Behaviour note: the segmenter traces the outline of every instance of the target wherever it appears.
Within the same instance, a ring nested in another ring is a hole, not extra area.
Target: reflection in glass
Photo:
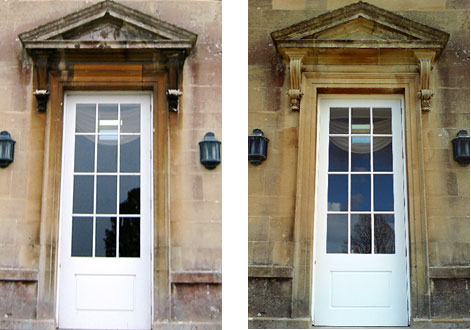
[[[348,171],[348,137],[330,137],[329,150],[329,171]]]
[[[75,172],[94,172],[95,143],[95,137],[87,135],[75,135],[75,146],[74,169]]]
[[[93,224],[93,217],[72,217],[72,241],[71,256],[78,256],[91,257],[92,255]]]
[[[119,257],[140,257],[140,218],[122,217],[120,218],[119,239]]]
[[[391,108],[373,108],[373,133],[376,134],[391,134]]]
[[[371,182],[370,175],[351,175],[351,211],[370,211],[371,207]]]
[[[140,104],[121,104],[121,133],[140,133]]]
[[[121,136],[120,145],[120,171],[130,173],[136,173],[140,172],[140,136]]]
[[[374,137],[373,140],[374,145],[373,162],[374,171],[393,171],[392,146],[392,137]]]
[[[97,161],[97,172],[117,172],[117,147],[118,135],[99,135],[98,138]]]
[[[121,214],[140,214],[140,176],[120,176],[120,210],[119,210]]]
[[[370,171],[370,137],[360,136],[353,136],[351,139],[351,171]]]
[[[117,191],[116,193],[117,185],[117,176],[106,176],[101,175],[97,176],[96,197],[96,214],[116,214],[116,205]]]
[[[76,132],[81,133],[94,133],[96,129],[96,124],[95,126],[96,118],[96,104],[76,104]]]
[[[89,214],[93,213],[93,206],[94,184],[94,177],[90,175],[74,175],[73,202],[73,213]]]
[[[116,257],[116,217],[96,217],[95,250],[95,256],[100,257]]]
[[[374,226],[375,248],[375,253],[388,254],[395,254],[395,242],[394,219],[394,214],[374,214]]]
[[[366,134],[370,133],[370,109],[368,108],[352,108],[352,134]]]
[[[328,211],[348,211],[348,175],[336,175],[328,174]]]
[[[348,253],[348,215],[344,214],[328,214],[327,217],[327,253]]]
[[[98,130],[99,133],[118,133],[118,104],[98,104],[98,117],[99,121]]]
[[[349,109],[347,108],[330,108],[330,116],[329,133],[332,134],[348,134],[349,116]]]
[[[389,175],[374,175],[374,207],[375,211],[394,211],[393,181],[393,174]]]
[[[371,253],[371,214],[351,214],[351,253]]]

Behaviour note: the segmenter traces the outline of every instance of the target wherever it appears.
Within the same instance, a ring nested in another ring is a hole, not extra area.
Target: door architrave
[[[347,71],[344,65],[330,65],[328,66],[311,66],[317,71],[305,71],[302,75],[302,88],[304,95],[300,102],[298,155],[296,193],[296,205],[294,229],[294,243],[292,307],[292,318],[304,318],[311,313],[313,303],[312,290],[313,283],[314,229],[316,179],[317,131],[317,115],[318,94],[338,93],[353,94],[402,94],[404,98],[404,122],[406,185],[408,198],[406,208],[409,221],[408,228],[409,235],[410,303],[410,319],[421,318],[430,316],[429,286],[427,278],[427,236],[424,189],[424,173],[420,98],[417,97],[420,81],[417,69],[411,66],[404,66],[403,72],[398,72],[398,68],[393,66],[363,66],[351,67]]]
[[[59,70],[52,70],[48,73],[50,86],[50,100],[45,117],[44,133],[43,178],[42,187],[40,241],[41,247],[39,253],[39,271],[37,309],[38,319],[54,319],[57,323],[58,265],[58,252],[60,193],[62,166],[62,159],[63,103],[65,91],[150,91],[152,95],[153,121],[154,132],[160,132],[152,135],[153,197],[154,217],[153,221],[154,235],[151,243],[153,248],[152,277],[152,324],[158,319],[168,319],[170,315],[169,301],[170,293],[169,258],[168,250],[170,237],[169,232],[168,205],[168,159],[169,117],[165,91],[167,79],[167,73],[163,70],[144,70],[144,66],[139,66],[142,76],[136,77],[136,65],[123,66],[117,71],[109,70],[115,76],[111,82],[108,78],[97,81],[96,75],[103,74],[103,65],[92,65],[87,65],[86,72]]]

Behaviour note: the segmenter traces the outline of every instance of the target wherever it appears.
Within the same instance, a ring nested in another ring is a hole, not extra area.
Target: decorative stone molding
[[[182,96],[183,92],[178,89],[168,89],[166,93],[167,97],[168,105],[168,110],[172,112],[178,112],[179,110],[179,97]]]
[[[191,50],[196,43],[197,35],[191,32],[112,1],[106,0],[29,31],[20,34],[19,38],[23,46],[32,58],[34,63],[34,71],[37,106],[38,112],[44,112],[47,108],[49,84],[48,80],[49,72],[58,68],[59,62],[62,67],[69,62],[100,62],[104,56],[112,59],[109,63],[117,62],[150,61],[165,68],[168,74],[168,89],[178,89],[181,82],[179,78],[185,60]]]
[[[449,34],[364,2],[360,1],[355,3],[293,25],[271,33],[272,38],[279,53],[289,64],[290,70],[290,85],[288,93],[291,99],[291,110],[299,110],[302,93],[301,88],[301,73],[302,67],[307,68],[317,65],[339,65],[343,66],[361,64],[376,65],[385,63],[389,65],[417,65],[416,58],[419,58],[421,85],[419,96],[422,102],[422,109],[426,111],[430,110],[430,100],[433,94],[430,88],[430,73],[432,60],[437,58],[447,43]]]
[[[414,53],[417,57],[419,61],[420,83],[420,89],[418,95],[421,101],[421,111],[431,111],[431,99],[434,94],[430,87],[430,83],[432,67],[432,62],[436,52],[428,51],[414,51]]]
[[[299,111],[300,107],[300,100],[302,96],[301,85],[301,78],[302,60],[305,54],[301,52],[286,52],[290,60],[290,88],[288,94],[291,100],[291,110]]]

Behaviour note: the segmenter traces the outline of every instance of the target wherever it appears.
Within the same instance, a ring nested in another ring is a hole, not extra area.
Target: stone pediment
[[[193,47],[197,39],[197,35],[186,30],[109,0],[97,4],[74,13],[52,22],[48,23],[30,31],[20,34],[19,37],[25,48],[29,50],[54,49],[92,49],[97,48],[102,49],[106,48],[123,49],[171,49],[188,50]]]
[[[430,111],[430,102],[433,92],[430,88],[430,81],[432,62],[436,60],[448,41],[449,34],[364,2],[360,1],[355,3],[270,33],[280,55],[289,62],[290,74],[290,88],[288,92],[291,99],[291,110],[300,110],[300,103],[303,93],[301,89],[302,72],[307,70],[305,64],[333,64],[340,65],[349,64],[353,65],[386,63],[390,65],[401,64],[418,64],[420,76],[420,90],[418,96],[421,100],[422,110]]]
[[[435,29],[364,2],[358,2],[274,32],[271,35],[278,49],[283,53],[283,49],[292,48],[398,48],[421,49],[434,49],[439,51],[446,45],[449,35],[442,31]]]

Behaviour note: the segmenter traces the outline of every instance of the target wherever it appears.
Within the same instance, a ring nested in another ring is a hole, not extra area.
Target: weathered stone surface
[[[172,296],[173,300],[172,305],[172,320],[179,321],[217,321],[221,319],[222,306],[221,303],[221,286],[216,284],[174,284],[172,287]]]
[[[465,318],[469,317],[469,313],[470,307],[469,303],[470,299],[469,286],[469,278],[467,279],[434,279],[431,286],[432,314],[433,318],[443,317],[456,318],[461,317]]]
[[[0,314],[4,320],[5,318],[20,319],[31,319],[35,318],[36,312],[36,302],[35,304],[37,289],[37,284],[34,282],[10,281],[0,281]]]
[[[292,284],[290,279],[266,278],[249,278],[249,296],[248,309],[249,317],[268,317],[272,316],[281,317],[286,317],[290,316],[291,286]]]

